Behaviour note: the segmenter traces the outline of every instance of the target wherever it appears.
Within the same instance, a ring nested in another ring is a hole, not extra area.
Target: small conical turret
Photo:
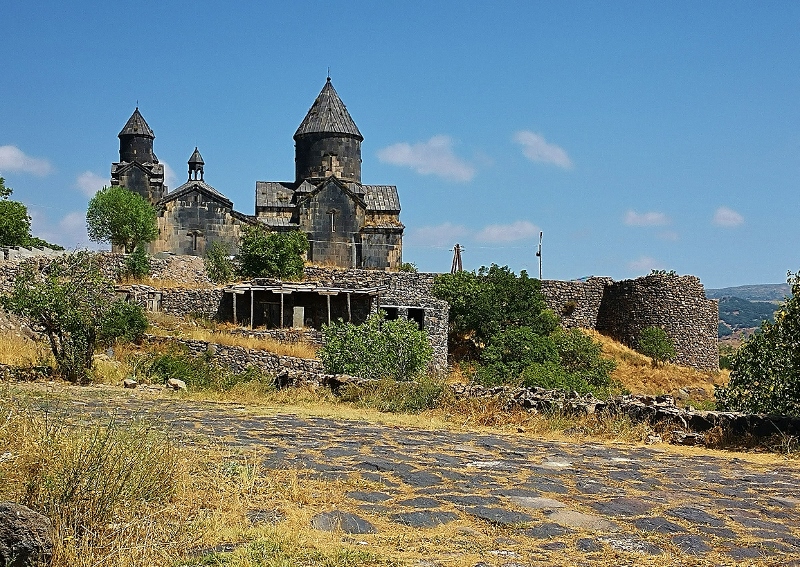
[[[203,180],[204,172],[204,161],[196,146],[188,162],[189,170],[189,180],[196,179]]]

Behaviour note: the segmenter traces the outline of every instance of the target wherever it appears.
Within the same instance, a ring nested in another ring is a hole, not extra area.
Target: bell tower
[[[345,182],[361,183],[361,143],[364,138],[332,85],[330,76],[326,83],[294,135],[296,150],[296,183],[309,180],[313,183],[332,175]]]

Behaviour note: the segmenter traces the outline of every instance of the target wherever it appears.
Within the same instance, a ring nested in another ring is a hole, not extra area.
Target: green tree
[[[136,247],[153,241],[158,235],[158,230],[155,209],[140,195],[119,186],[109,186],[98,191],[89,203],[86,216],[86,220],[89,238],[95,242],[106,242],[122,248],[125,253],[133,252]]]
[[[793,294],[776,310],[774,322],[764,321],[759,331],[750,336],[732,357],[730,380],[726,387],[717,388],[716,394],[718,409],[756,413],[779,414],[800,417],[800,272],[793,274],[789,272],[788,278]]]
[[[246,277],[272,277],[284,279],[298,279],[302,277],[304,264],[303,254],[308,250],[308,239],[305,233],[294,231],[283,233],[269,231],[264,225],[245,226],[241,240],[238,258],[241,274]]]
[[[148,327],[148,323],[144,309],[140,305],[117,298],[110,306],[100,321],[98,329],[98,340],[106,344],[112,344],[118,340],[129,342],[137,342],[141,340]]]
[[[47,338],[56,362],[57,370],[65,379],[78,383],[85,382],[92,364],[94,349],[102,322],[111,309],[114,299],[114,283],[102,275],[96,257],[85,251],[56,258],[38,271],[30,264],[23,265],[16,278],[11,292],[1,298],[3,308],[25,319],[32,328]]]
[[[63,251],[63,247],[49,243],[44,240],[31,235],[31,220],[26,206],[21,202],[7,199],[14,191],[10,188],[5,186],[5,179],[0,176],[0,246],[19,246],[43,248],[49,248]]]
[[[233,263],[231,259],[231,250],[229,245],[223,242],[215,241],[207,248],[204,260],[205,269],[210,280],[216,283],[225,283],[229,282],[233,279],[235,271]]]
[[[319,352],[319,357],[327,373],[344,373],[368,379],[377,379],[390,378],[397,380],[410,380],[425,370],[433,353],[425,332],[419,329],[416,323],[405,319],[384,320],[384,312],[371,315],[363,325],[356,325],[339,321],[323,327],[324,343]]]
[[[518,277],[506,266],[502,267],[492,264],[489,268],[481,267],[477,273],[464,271],[451,274],[443,274],[436,277],[432,291],[436,297],[446,300],[450,305],[449,329],[451,346],[466,339],[474,343],[479,351],[488,343],[491,337],[501,331],[516,327],[529,327],[535,334],[547,335],[558,326],[558,317],[547,308],[540,290],[540,281],[529,277],[523,269]]]
[[[31,220],[28,214],[27,209],[23,203],[8,199],[14,190],[5,186],[5,180],[0,176],[0,246],[25,246],[30,238],[30,228]]]
[[[676,354],[673,342],[668,336],[663,328],[652,326],[642,330],[639,336],[637,351],[646,356],[651,357],[654,366],[664,363],[674,358]]]

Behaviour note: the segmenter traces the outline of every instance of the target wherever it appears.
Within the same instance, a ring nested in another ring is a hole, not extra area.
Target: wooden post
[[[233,319],[234,325],[237,325],[237,296],[238,294],[234,291],[232,292],[233,300]]]
[[[327,296],[326,294],[327,302],[327,320],[329,326],[331,323],[331,296],[329,293]]]
[[[281,291],[280,296],[280,322],[279,327],[283,329],[284,323],[284,295]]]
[[[250,319],[250,329],[253,330],[254,328],[254,291],[252,287],[251,288],[251,292]]]
[[[351,313],[351,293],[348,292],[346,295],[347,301],[347,306],[348,322],[351,322],[352,318]]]

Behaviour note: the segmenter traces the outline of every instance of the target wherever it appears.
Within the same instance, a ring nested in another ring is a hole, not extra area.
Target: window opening
[[[416,322],[420,330],[424,330],[424,309],[420,308],[408,308],[408,313],[407,318]]]

